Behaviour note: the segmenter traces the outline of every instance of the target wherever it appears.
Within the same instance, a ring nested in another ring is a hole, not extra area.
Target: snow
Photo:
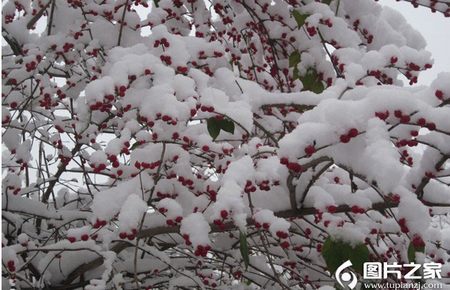
[[[115,215],[119,213],[122,207],[129,197],[130,196],[137,193],[141,191],[141,180],[138,175],[137,177],[121,183],[117,186],[112,188],[101,191],[95,194],[93,202],[91,209],[95,216],[103,220],[108,220],[112,219]],[[133,203],[138,202],[136,210],[139,212],[139,208],[143,208],[142,203],[138,201],[136,196],[129,200],[131,206],[130,210],[134,211]],[[149,184],[144,184],[144,188],[151,188],[152,184],[149,179]]]
[[[143,216],[147,210],[147,205],[145,201],[140,197],[136,194],[130,194],[126,199],[122,206],[118,217],[119,223],[119,228],[122,230],[137,228]]]
[[[180,233],[189,235],[189,238],[195,248],[199,245],[210,245],[211,243],[210,238],[209,240],[208,234],[211,230],[211,229],[203,214],[199,213],[193,213],[183,218],[180,229]]]
[[[399,207],[399,216],[405,218],[407,221],[408,227],[412,233],[422,234],[429,227],[431,220],[427,207],[425,206],[411,195],[407,195],[409,196],[402,197]],[[410,210],[414,207],[414,211]]]
[[[160,210],[163,209],[165,210],[165,214],[168,219],[174,219],[177,217],[183,216],[183,209],[180,204],[176,201],[170,198],[165,198],[158,202],[157,208]]]
[[[316,186],[312,186],[304,202],[305,206],[317,208],[317,209],[322,211],[326,211],[327,207],[335,205],[335,202],[332,196],[326,191],[320,187]]]
[[[223,178],[223,183],[230,182],[235,182],[238,186],[243,187],[246,183],[247,180],[251,180],[254,173],[254,169],[252,160],[249,156],[245,156],[237,160],[236,160],[229,165],[226,173]]]
[[[378,118],[369,119],[368,127],[366,133],[366,138],[367,147],[364,155],[360,157],[362,162],[361,166],[367,167],[367,164],[372,165],[367,169],[360,172],[367,172],[367,176],[369,180],[376,181],[379,188],[385,192],[392,192],[397,185],[399,180],[401,180],[404,174],[404,170],[398,160],[398,152],[393,148],[391,143],[385,140],[388,138],[388,132],[384,123]],[[372,169],[379,168],[381,166],[387,169],[381,171]]]
[[[200,280],[189,271],[184,271],[181,276],[171,280],[169,284],[169,290],[176,289],[178,285],[179,286],[188,287],[197,287],[200,285],[202,285],[201,289],[204,289],[203,284]]]

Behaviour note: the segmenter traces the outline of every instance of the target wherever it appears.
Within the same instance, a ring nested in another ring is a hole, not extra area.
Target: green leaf
[[[363,267],[364,262],[368,261],[369,253],[367,246],[363,244],[359,244],[353,247],[351,245],[339,240],[335,241],[329,236],[323,245],[322,250],[322,255],[324,258],[327,265],[328,269],[333,274],[341,264],[348,260],[352,262],[354,268],[357,272],[362,273]]]
[[[323,84],[320,80],[319,80],[315,82],[311,88],[311,92],[312,91],[317,94],[321,93],[323,92],[325,88]]]
[[[322,0],[322,3],[329,5],[330,5],[330,4],[332,0]]]
[[[409,245],[407,253],[408,255],[408,259],[410,263],[415,263],[415,260],[416,252],[419,252],[424,253],[424,247],[415,247],[412,242]]]
[[[415,254],[416,252],[413,244],[411,242],[408,248],[407,255],[408,253],[408,258],[409,262],[414,263],[415,261]]]
[[[234,134],[235,126],[234,122],[228,119],[217,119],[216,117],[212,117],[207,120],[207,128],[209,133],[213,140],[215,140],[218,136],[220,134],[220,130],[223,130],[232,134]]]
[[[221,129],[229,133],[234,134],[235,126],[234,122],[230,120],[226,119],[224,119],[220,121],[221,123]]]
[[[358,244],[357,246],[350,251],[350,256],[349,258],[353,265],[353,268],[360,273],[364,272],[363,271],[363,264],[368,261],[370,252],[365,244]]]
[[[299,28],[303,26],[306,20],[306,18],[310,15],[305,14],[301,14],[299,11],[295,10],[294,9],[292,13],[293,15],[295,20],[296,20],[298,27]]]
[[[293,67],[297,66],[297,65],[300,61],[301,60],[301,56],[299,52],[298,51],[294,51],[289,57],[289,67]]]
[[[209,133],[213,140],[215,140],[219,134],[220,132],[221,126],[220,121],[215,118],[216,117],[212,117],[207,120],[207,129]]]
[[[341,264],[347,260],[345,252],[344,254],[341,249],[337,249],[336,246],[336,242],[335,242],[329,237],[328,237],[323,245],[322,250],[322,255],[327,265],[328,269],[331,273],[334,273]]]
[[[130,151],[132,151],[137,148],[140,144],[139,142],[136,142],[131,146]]]
[[[245,264],[246,269],[248,268],[249,262],[249,251],[248,246],[247,239],[246,235],[242,232],[240,230],[240,252]]]
[[[154,0],[155,7],[157,7],[158,9],[159,5],[159,1],[161,0]]]
[[[304,89],[302,90],[311,91],[318,94],[319,93],[323,92],[324,88],[324,86],[322,82],[318,77],[318,75],[315,69],[313,68],[309,68],[304,76],[298,78],[302,81]]]
[[[300,78],[299,73],[299,71],[297,67],[294,67],[293,75],[293,79],[295,80]]]
[[[313,68],[309,68],[304,76],[301,77],[301,80],[305,88],[308,88],[308,91],[318,79],[317,73],[315,69]]]

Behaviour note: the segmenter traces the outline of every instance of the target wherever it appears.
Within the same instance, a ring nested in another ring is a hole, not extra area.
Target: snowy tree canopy
[[[429,86],[414,86],[421,72],[434,64],[423,37],[408,24],[400,13],[370,0],[274,0],[133,0],[18,0],[3,2],[2,93],[2,234],[3,287],[15,284],[18,289],[233,289],[315,289],[336,284],[332,276],[338,265],[350,258],[357,275],[362,273],[357,261],[424,262],[442,263],[443,282],[450,281],[450,160],[450,72],[441,72]],[[423,10],[450,16],[450,0],[407,1]]]

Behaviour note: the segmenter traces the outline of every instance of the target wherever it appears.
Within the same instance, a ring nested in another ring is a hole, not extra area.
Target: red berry
[[[381,119],[382,120],[386,120],[389,116],[389,111],[385,111],[387,112],[375,112],[375,116]]]
[[[308,145],[304,150],[308,157],[309,156],[310,156],[316,152],[316,150],[314,146],[315,145]]]
[[[228,211],[226,210],[222,210],[220,213],[221,217],[224,219],[226,219],[228,216]]]
[[[408,115],[404,115],[400,117],[400,122],[403,123],[408,123],[410,120],[410,116]]]
[[[13,260],[9,260],[7,263],[7,267],[10,272],[15,272],[16,270],[15,265]]]
[[[411,70],[416,71],[420,70],[420,68],[417,64],[413,63],[411,63],[410,62],[409,67]]]
[[[202,145],[202,150],[205,152],[209,152],[210,149],[208,145],[204,145],[203,147]]]
[[[337,209],[338,208],[334,205],[331,205],[327,207],[327,211],[330,213],[335,213]]]
[[[348,136],[351,138],[353,138],[357,136],[359,132],[358,131],[356,128],[351,128],[348,133]]]
[[[401,230],[404,233],[408,233],[409,231],[409,230],[406,224],[406,219],[404,218],[400,218],[402,219],[399,219],[398,223],[399,223]]]
[[[288,169],[293,171],[297,173],[298,173],[302,171],[302,166],[300,164],[292,162],[288,163]]]
[[[320,244],[317,244],[316,249],[319,253],[320,252],[322,251],[322,246],[324,245]]]
[[[347,135],[341,135],[340,137],[340,141],[343,143],[348,143],[350,141],[350,137]]]
[[[408,146],[413,147],[418,145],[418,142],[415,140],[409,140],[407,143]]]
[[[308,33],[311,37],[315,35],[317,32],[315,27],[307,27],[307,31]]]
[[[443,100],[443,96],[444,96],[443,92],[440,90],[436,90],[435,93],[435,95],[438,99]]]
[[[310,228],[306,228],[305,231],[305,235],[307,236],[311,235],[312,231]]]
[[[171,117],[167,115],[163,115],[161,119],[165,122],[170,121],[172,118]]]
[[[282,241],[284,242],[280,243],[280,246],[284,249],[290,248],[289,247],[290,245],[288,241]]]
[[[288,237],[288,233],[287,233],[283,231],[277,231],[276,234],[277,237],[281,239],[286,239]]]
[[[74,243],[76,240],[76,238],[71,236],[67,238],[70,243]]]
[[[431,172],[426,172],[425,175],[427,178],[435,178],[435,174]]]
[[[417,125],[424,127],[426,124],[426,119],[424,118],[419,118],[417,121]]]
[[[429,123],[427,123],[426,126],[430,131],[432,131],[436,129],[436,127],[435,123],[431,122]]]
[[[414,235],[413,240],[412,238],[412,243],[415,248],[421,248],[425,247],[425,243],[421,237],[417,235]]]
[[[284,157],[283,156],[280,160],[280,163],[284,165],[288,165],[289,161],[288,158]]]
[[[177,71],[178,71],[183,74],[186,74],[188,70],[188,67],[186,67],[179,66],[177,67]]]
[[[119,235],[120,239],[125,239],[127,237],[127,233],[125,232],[120,232]]]
[[[356,214],[357,213],[361,213],[361,209],[362,210],[359,206],[355,205],[351,207],[351,211]]]

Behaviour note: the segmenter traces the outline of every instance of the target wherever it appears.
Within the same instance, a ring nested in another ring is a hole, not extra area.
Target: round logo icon
[[[354,289],[357,283],[357,278],[354,272],[347,270],[346,269],[353,265],[352,264],[350,260],[348,260],[338,267],[334,275],[337,282],[344,288],[349,287],[347,288]]]

